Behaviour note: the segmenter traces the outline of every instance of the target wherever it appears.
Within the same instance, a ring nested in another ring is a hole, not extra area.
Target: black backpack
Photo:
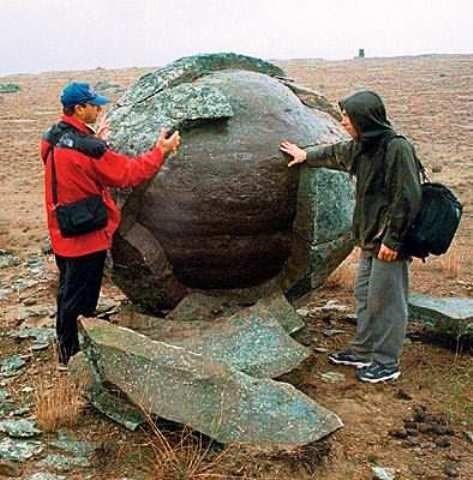
[[[425,181],[421,184],[422,196],[421,207],[413,223],[407,233],[403,243],[403,250],[407,255],[425,259],[429,254],[438,255],[445,253],[451,244],[460,222],[462,211],[462,205],[452,191],[442,184]]]
[[[439,183],[434,183],[429,180],[425,169],[413,148],[414,155],[419,167],[422,197],[420,209],[414,221],[410,227],[403,242],[402,253],[405,255],[424,259],[431,254],[438,255],[445,253],[451,244],[459,225],[462,213],[462,205],[453,192],[447,187]]]

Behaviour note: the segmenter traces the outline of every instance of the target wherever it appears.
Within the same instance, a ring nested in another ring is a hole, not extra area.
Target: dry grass
[[[443,274],[449,278],[458,278],[461,272],[464,259],[463,253],[459,247],[455,245],[452,245],[446,254],[445,254],[439,258],[439,267]]]
[[[54,431],[61,427],[68,426],[75,426],[85,405],[85,401],[82,395],[82,389],[74,384],[66,375],[56,378],[51,385],[45,379],[40,379],[35,386],[35,415],[38,423],[43,431],[49,432]]]
[[[202,480],[239,478],[225,472],[222,462],[227,453],[226,449],[217,454],[214,447],[215,445],[212,441],[204,440],[203,436],[193,431],[187,426],[177,433],[164,433],[156,424],[149,415],[145,414],[151,430],[151,445],[154,455],[153,475],[154,480]]]

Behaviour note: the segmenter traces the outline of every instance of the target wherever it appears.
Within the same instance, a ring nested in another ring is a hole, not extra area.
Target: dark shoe
[[[328,357],[330,362],[339,365],[344,365],[353,366],[359,368],[367,367],[372,364],[370,361],[362,358],[357,354],[351,351],[347,350],[347,351],[336,352],[328,355]]]
[[[396,380],[400,375],[400,370],[397,365],[391,366],[385,366],[376,362],[371,365],[365,368],[358,370],[357,376],[360,381],[372,383],[376,383],[383,382],[391,380]]]

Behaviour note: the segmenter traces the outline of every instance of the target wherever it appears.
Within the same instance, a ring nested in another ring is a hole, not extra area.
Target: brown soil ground
[[[463,433],[473,430],[473,361],[470,347],[450,348],[433,340],[416,327],[411,327],[402,362],[402,377],[395,383],[377,386],[363,385],[356,381],[353,370],[330,366],[324,354],[315,353],[313,358],[290,376],[292,382],[323,405],[337,412],[346,426],[314,450],[306,449],[290,455],[272,454],[232,447],[222,461],[223,478],[277,479],[289,476],[295,479],[359,480],[372,478],[371,465],[395,468],[397,479],[437,479],[454,478],[473,479],[473,446]],[[465,206],[462,224],[450,254],[423,264],[416,261],[412,268],[411,286],[413,290],[440,295],[473,296],[473,258],[471,254],[473,230],[473,125],[470,119],[473,108],[473,55],[443,55],[339,61],[301,60],[281,63],[291,78],[323,93],[333,102],[359,87],[374,89],[385,98],[388,111],[397,128],[413,140],[425,165],[434,171],[433,178],[448,184],[459,194]],[[0,94],[0,191],[2,202],[0,217],[0,248],[12,251],[22,258],[39,251],[46,237],[42,199],[42,165],[37,153],[40,135],[59,115],[57,95],[67,80],[81,78],[94,84],[102,79],[127,87],[147,70],[142,69],[112,70],[97,69],[83,72],[61,72],[3,77],[0,81],[18,83],[23,88],[18,94]],[[78,437],[101,440],[104,452],[98,451],[94,472],[68,474],[67,478],[92,478],[119,479],[123,477],[150,479],[172,478],[155,473],[138,475],[138,470],[152,462],[148,433],[129,433],[87,408],[75,427]],[[333,349],[343,347],[353,332],[354,326],[341,315],[307,316],[308,328],[299,339],[311,347]],[[420,404],[430,413],[444,415],[453,432],[448,438],[450,446],[436,447],[432,433],[420,434],[411,442],[394,438],[388,431],[403,427],[403,420],[412,416]],[[0,334],[18,324],[12,311],[28,303],[53,305],[56,274],[53,260],[48,259],[49,273],[40,285],[0,301]],[[54,352],[50,349],[33,355],[24,374],[7,385],[14,397],[26,396],[20,390],[26,386],[36,386],[39,377],[54,385],[59,375],[55,370]],[[322,306],[331,298],[352,306],[350,275],[345,273],[339,281],[312,294],[302,302],[306,306]],[[14,352],[29,353],[26,344],[0,337],[0,357]],[[0,286],[6,286],[22,273],[22,266],[0,270]],[[319,374],[328,371],[344,372],[346,379],[342,384],[323,383]],[[341,329],[344,333],[325,338],[320,332],[327,328]],[[107,279],[104,291],[110,297],[120,295]],[[22,479],[36,468],[27,464]]]

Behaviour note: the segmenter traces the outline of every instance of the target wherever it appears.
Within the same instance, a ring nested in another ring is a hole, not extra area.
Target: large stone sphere
[[[344,137],[337,121],[325,111],[330,108],[321,100],[319,108],[311,108],[281,79],[282,73],[277,67],[240,56],[231,56],[217,64],[215,55],[184,59],[139,80],[111,113],[113,145],[121,151],[135,154],[146,150],[155,142],[158,127],[178,125],[182,136],[181,149],[150,182],[121,197],[123,205],[123,221],[114,243],[113,252],[117,281],[132,298],[154,308],[172,306],[191,289],[234,289],[254,286],[278,276],[287,264],[294,246],[294,224],[298,202],[299,168],[288,169],[287,160],[279,150],[280,141],[287,138],[301,145],[334,142]],[[192,62],[192,67],[182,67],[185,62]]]

